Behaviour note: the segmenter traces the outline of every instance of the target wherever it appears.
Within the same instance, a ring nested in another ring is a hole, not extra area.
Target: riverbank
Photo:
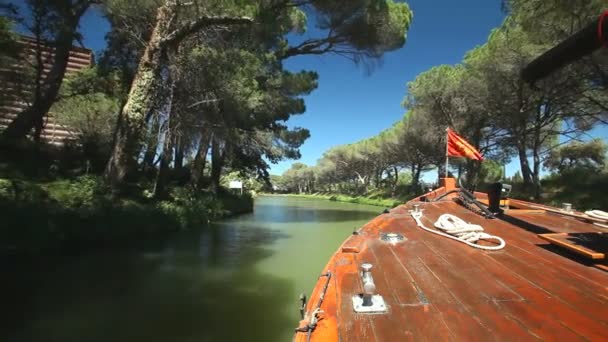
[[[0,216],[3,222],[0,228],[0,254],[23,255],[70,253],[78,253],[96,248],[137,244],[140,240],[207,224],[211,221],[253,211],[253,198],[247,194],[237,195],[221,190],[217,195],[203,192],[195,193],[184,188],[176,187],[171,190],[169,196],[160,200],[153,199],[145,186],[134,186],[127,195],[117,198],[109,196],[110,192],[99,176],[82,176],[71,179],[60,179],[46,182],[11,178],[0,178]]]
[[[290,341],[300,318],[297,304],[300,293],[310,293],[329,258],[355,227],[361,227],[381,212],[378,207],[284,197],[260,196],[256,200],[254,213],[212,223],[203,229],[191,229],[162,237],[154,237],[137,247],[120,250],[99,250],[77,256],[59,259],[37,258],[28,262],[11,263],[3,267],[3,280],[0,284],[0,300],[7,315],[0,323],[0,341],[113,341],[180,342],[203,341]]]
[[[350,196],[333,194],[324,194],[318,193],[316,194],[267,194],[265,195],[279,196],[294,197],[316,199],[321,199],[325,200],[349,203],[370,205],[388,208],[393,208],[406,202],[400,200],[391,198],[387,199],[383,199],[373,198],[361,196],[354,197]]]

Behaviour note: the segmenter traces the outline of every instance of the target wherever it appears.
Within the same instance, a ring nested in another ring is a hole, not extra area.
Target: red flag
[[[484,159],[480,152],[474,147],[452,130],[453,129],[448,128],[447,131],[447,148],[448,156],[461,157],[465,157],[470,159],[482,161]]]

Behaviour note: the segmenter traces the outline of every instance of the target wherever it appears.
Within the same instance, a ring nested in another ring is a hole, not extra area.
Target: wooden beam
[[[543,239],[548,241],[551,243],[567,249],[573,252],[577,253],[594,260],[600,260],[605,258],[605,254],[585,247],[571,242],[565,241],[564,237],[565,238],[571,236],[569,233],[553,233],[549,234],[539,234],[538,236]],[[591,234],[597,234],[602,235],[602,233],[588,233]]]

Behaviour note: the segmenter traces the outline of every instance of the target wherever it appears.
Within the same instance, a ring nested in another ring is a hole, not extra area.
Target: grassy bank
[[[108,190],[100,178],[91,176],[73,178],[44,182],[10,178],[0,178],[0,215],[2,222],[0,229],[0,254],[26,254],[76,252],[103,246],[130,245],[147,238],[206,224],[211,220],[251,211],[253,207],[253,199],[248,195],[239,196],[223,191],[218,196],[207,193],[193,193],[183,188],[174,188],[169,197],[160,201],[149,198],[147,191],[137,187],[127,196],[119,198],[110,198]]]
[[[390,199],[373,198],[362,196],[353,197],[351,196],[331,194],[324,194],[319,193],[315,194],[278,194],[281,196],[297,197],[302,198],[321,199],[333,201],[344,202],[349,203],[370,205],[388,208],[392,208],[404,203],[402,200],[388,198]],[[278,195],[276,194],[269,194],[272,195]]]
[[[561,174],[553,174],[548,176],[541,180],[542,188],[541,199],[535,199],[533,189],[520,183],[513,184],[513,188],[512,197],[559,207],[564,203],[571,203],[574,208],[582,211],[594,209],[608,210],[608,196],[606,196],[606,189],[608,189],[608,172],[595,172],[591,170],[577,169],[564,172]]]

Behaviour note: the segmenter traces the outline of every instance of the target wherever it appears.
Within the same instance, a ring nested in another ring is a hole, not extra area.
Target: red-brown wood
[[[334,273],[334,282],[328,293],[335,297],[322,307],[325,312],[325,325],[319,325],[311,335],[313,341],[360,341],[455,340],[547,340],[551,341],[608,340],[608,272],[605,264],[596,264],[581,256],[549,243],[537,235],[543,233],[585,233],[601,231],[598,227],[578,219],[543,211],[509,214],[500,219],[486,219],[457,204],[449,198],[438,202],[420,202],[414,200],[374,219],[360,229],[359,234],[349,237],[330,260],[326,268]],[[429,229],[442,213],[451,213],[469,222],[482,225],[486,232],[502,237],[506,242],[506,248],[498,251],[484,251],[419,229],[407,211],[417,203],[423,211],[422,221]],[[389,308],[385,314],[358,314],[353,311],[351,297],[362,292],[360,265],[365,262],[373,263],[372,273],[378,293],[383,296]],[[407,239],[395,245],[380,240],[381,233],[397,232]],[[320,279],[315,288],[307,309],[310,310],[324,283]],[[296,334],[296,341],[305,341],[305,334]],[[426,198],[438,196],[442,192],[436,192]],[[528,204],[515,202],[523,208]]]
[[[608,237],[604,234],[600,232],[590,232],[586,233],[563,233],[541,234],[538,236],[554,244],[595,260],[598,259],[604,259],[606,252],[608,249]]]

